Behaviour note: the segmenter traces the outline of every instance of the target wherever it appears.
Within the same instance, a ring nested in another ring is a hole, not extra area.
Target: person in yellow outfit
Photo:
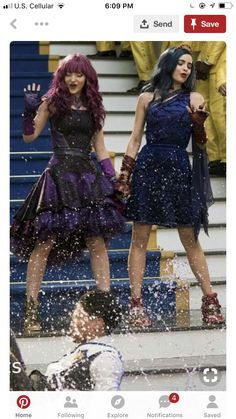
[[[217,89],[220,94],[225,97],[227,93],[226,86],[226,48],[225,48],[218,62],[216,72],[216,83]]]
[[[87,55],[90,58],[96,58],[113,57],[117,57],[115,43],[114,41],[97,41],[96,44],[97,51],[95,54]],[[121,41],[120,45],[121,51],[118,58],[132,58],[132,53],[130,43],[127,41]]]
[[[139,94],[150,78],[156,63],[157,58],[154,47],[153,42],[149,41],[144,41],[140,42],[135,40],[134,42],[130,42],[131,48],[135,63],[139,79],[138,85],[126,91],[130,93]]]
[[[153,42],[149,41],[142,41],[144,42],[134,41],[129,42],[127,41],[121,41],[121,50],[119,58],[129,58],[133,57],[135,62],[136,67],[139,79],[138,85],[128,90],[129,93],[136,93],[138,94],[149,79],[156,62],[156,56],[153,44]],[[97,41],[96,44],[97,49],[97,53],[92,55],[88,55],[89,58],[116,57],[115,41]]]
[[[225,176],[226,172],[226,114],[225,97],[221,94],[219,94],[217,86],[217,74],[224,74],[223,78],[225,83],[226,77],[225,73],[226,69],[226,46],[224,42],[216,41],[204,42],[199,42],[198,49],[200,50],[196,64],[197,78],[198,81],[196,90],[206,98],[206,103],[210,114],[206,122],[206,128],[208,139],[207,151],[208,153],[210,174]]]
[[[164,51],[168,49],[168,48],[177,47],[180,45],[185,44],[190,44],[189,42],[185,41],[163,41],[161,42],[160,55],[161,55]]]

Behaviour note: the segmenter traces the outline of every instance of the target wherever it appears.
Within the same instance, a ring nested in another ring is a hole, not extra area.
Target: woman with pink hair
[[[27,297],[25,310],[24,331],[30,333],[41,330],[38,314],[38,295],[48,261],[55,263],[77,258],[83,249],[87,247],[90,253],[91,267],[98,289],[109,292],[110,286],[109,263],[105,242],[124,229],[124,219],[120,212],[120,202],[115,199],[116,179],[115,172],[104,143],[103,130],[105,115],[101,94],[99,92],[97,75],[88,58],[80,54],[69,55],[62,61],[54,75],[49,91],[41,99],[40,88],[34,83],[25,88],[25,106],[23,124],[23,139],[27,144],[37,139],[49,119],[51,130],[53,154],[44,171],[16,215],[11,230],[11,242],[13,254],[28,260],[27,275]],[[92,146],[94,148],[101,170],[94,164],[91,156]]]

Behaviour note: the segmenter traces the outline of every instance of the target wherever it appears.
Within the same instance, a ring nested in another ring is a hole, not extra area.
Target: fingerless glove
[[[34,132],[34,119],[36,115],[37,110],[41,102],[41,98],[39,92],[25,92],[24,101],[23,125],[23,134],[26,135],[32,135]]]

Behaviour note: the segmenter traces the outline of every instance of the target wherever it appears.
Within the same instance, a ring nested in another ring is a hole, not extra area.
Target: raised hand
[[[23,134],[26,136],[30,136],[34,134],[34,120],[38,108],[41,103],[40,88],[40,84],[37,85],[34,83],[28,84],[26,88],[24,88],[24,109],[23,118],[24,116],[23,123]]]
[[[26,88],[24,88],[24,102],[25,106],[24,109],[24,114],[25,116],[34,114],[34,117],[41,102],[40,89],[40,84],[36,85],[36,83],[31,83],[33,84],[28,84]]]
[[[205,110],[205,102],[197,108],[192,105],[190,106],[191,107],[187,106],[187,109],[190,115],[191,122],[199,125],[203,125],[205,121],[209,114]]]
[[[219,92],[222,96],[226,96],[227,94],[227,92],[226,83],[222,83],[219,88],[218,90]]]

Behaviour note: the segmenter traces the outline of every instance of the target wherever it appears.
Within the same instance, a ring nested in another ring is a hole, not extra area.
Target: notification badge
[[[178,393],[171,393],[169,396],[169,401],[172,403],[177,403],[179,401],[179,397]]]
[[[28,408],[29,407],[31,403],[30,398],[26,395],[22,395],[17,398],[17,404],[19,408],[24,409]]]
[[[184,31],[187,33],[225,33],[226,31],[226,16],[224,15],[185,15],[184,18]]]

